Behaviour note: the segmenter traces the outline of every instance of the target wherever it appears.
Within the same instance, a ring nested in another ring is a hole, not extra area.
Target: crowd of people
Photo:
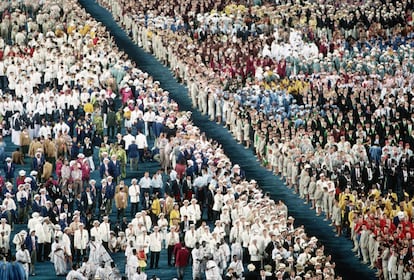
[[[180,1],[165,2],[119,1],[100,0],[101,4],[111,11],[134,41],[170,68],[179,80],[186,85],[194,107],[229,129],[237,140],[248,148],[252,148],[258,159],[267,168],[284,179],[288,187],[295,191],[319,215],[324,215],[338,236],[345,235],[353,240],[356,256],[376,270],[378,277],[386,279],[409,279],[413,273],[412,222],[414,168],[413,145],[414,99],[411,91],[413,82],[412,1],[325,2],[322,6],[311,1],[270,3],[258,1],[234,4],[230,1],[206,1],[199,3]]]
[[[185,268],[191,265],[192,279],[256,279],[260,277],[268,279],[292,278],[297,279],[338,279],[333,261],[317,238],[307,236],[303,227],[295,225],[283,201],[274,201],[262,191],[254,180],[248,180],[239,165],[231,162],[218,142],[208,139],[191,121],[191,112],[181,112],[178,105],[152,77],[138,69],[125,53],[118,49],[106,28],[92,18],[74,1],[46,0],[38,3],[14,1],[2,3],[0,79],[2,94],[0,99],[1,137],[10,138],[17,149],[9,155],[1,138],[0,155],[2,159],[0,230],[0,253],[5,261],[1,273],[8,273],[9,279],[26,279],[31,275],[42,275],[47,272],[35,270],[37,262],[52,261],[57,276],[66,275],[66,279],[121,279],[123,273],[129,279],[147,279],[148,270],[160,268],[160,251],[167,251],[167,265],[176,267],[178,279],[184,279]],[[159,161],[160,169],[154,175],[142,169],[149,160]],[[125,255],[125,268],[113,262],[112,255],[121,252]],[[128,178],[127,169],[145,173],[141,178]],[[16,224],[27,224],[27,229],[15,233]]]

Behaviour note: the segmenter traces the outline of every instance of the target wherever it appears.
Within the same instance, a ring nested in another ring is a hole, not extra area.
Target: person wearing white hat
[[[232,172],[231,177],[234,178],[240,178],[241,180],[245,179],[245,174],[244,170],[242,170],[238,164],[235,164],[232,169]]]
[[[311,179],[309,171],[310,171],[310,165],[308,164],[306,164],[304,168],[302,170],[300,174],[299,185],[299,194],[300,198],[304,199],[306,198],[308,202],[308,186],[310,182]]]
[[[20,232],[15,234],[13,238],[12,242],[16,247],[16,249],[20,248],[20,246],[24,244],[27,235],[27,231],[25,230],[21,230]]]
[[[188,200],[184,200],[183,202],[183,206],[180,207],[180,213],[181,221],[184,221],[184,216],[187,216],[188,220],[189,220],[193,221],[194,219],[192,209],[193,211],[193,208],[189,206],[189,202]]]
[[[32,217],[33,215],[33,213],[40,213],[42,209],[41,200],[41,195],[39,194],[35,194],[33,198],[33,201],[31,207],[32,213]]]
[[[170,228],[170,232],[166,234],[166,242],[167,256],[167,260],[168,266],[172,266],[172,260],[174,247],[179,241],[179,235],[177,231],[175,226],[171,226]]]
[[[7,157],[5,161],[7,161],[6,162],[3,168],[5,176],[5,179],[9,182],[13,182],[15,170],[15,165],[10,157]]]
[[[5,236],[9,236],[7,237],[10,238],[11,232],[11,226],[7,223],[7,219],[5,218],[1,218],[0,223],[0,232],[4,232]]]
[[[253,238],[251,239],[251,243],[249,244],[248,249],[250,257],[251,262],[255,265],[256,268],[259,268],[261,263],[264,249],[258,241],[257,236],[253,235]]]
[[[57,276],[62,276],[66,274],[66,266],[65,251],[65,247],[63,243],[61,241],[59,236],[56,236],[53,243],[51,247],[50,261],[54,264],[55,272]]]
[[[220,213],[222,208],[224,204],[223,196],[222,191],[220,188],[218,188],[215,195],[214,196],[214,202],[212,207],[213,215],[213,219],[216,220],[220,218]]]
[[[25,235],[23,241],[18,244],[20,245],[16,247],[16,261],[17,261],[22,264],[26,275],[26,279],[28,279],[29,275],[29,270],[31,259],[30,253],[27,249],[25,245],[24,240],[26,237]],[[19,234],[15,236],[22,236]]]
[[[14,219],[15,213],[17,209],[16,205],[11,193],[7,192],[5,195],[5,199],[3,201],[2,206],[6,207],[5,208],[6,214],[8,218],[8,222],[9,220],[12,225],[14,223]]]
[[[130,212],[131,210],[131,218],[134,217],[135,217],[135,215],[138,211],[138,207],[140,199],[140,187],[137,183],[137,179],[135,178],[134,177],[131,181],[131,185],[128,189],[128,194],[130,199],[131,207]]]
[[[190,207],[192,215],[192,220],[194,223],[194,224],[198,225],[201,219],[201,210],[200,206],[197,202],[197,199],[193,198],[192,197]]]
[[[16,194],[16,199],[18,207],[17,219],[17,223],[22,223],[26,220],[27,216],[27,211],[28,207],[27,207],[29,200],[29,195],[27,191],[25,189],[24,185],[19,185],[18,187],[18,191]]]
[[[10,244],[10,234],[11,230],[10,226],[6,224],[6,221],[3,217],[0,226],[0,248],[4,257],[8,259],[11,255]]]
[[[249,280],[257,279],[258,277],[258,273],[256,271],[256,266],[252,263],[251,263],[247,265],[247,272],[243,273],[244,279]]]
[[[51,247],[52,244],[54,239],[55,233],[55,227],[54,225],[48,216],[46,216],[45,218],[44,216],[42,227],[43,225],[43,231],[45,236],[44,249],[43,254],[43,258],[44,260],[48,260],[50,259]]]
[[[43,225],[42,223],[44,218],[40,216],[36,217],[38,218],[34,218],[34,222],[33,227],[31,230],[32,232],[33,230],[36,232],[37,242],[37,251],[36,255],[37,259],[37,262],[42,262],[44,261],[43,257],[44,251],[44,245],[46,240],[46,236]]]
[[[109,236],[108,246],[109,252],[114,253],[118,252],[120,248],[116,235],[117,234],[113,231],[110,231],[110,238]]]
[[[108,249],[108,245],[110,234],[110,225],[108,216],[104,216],[103,218],[103,222],[99,225],[99,231],[100,237],[105,248],[106,249]]]
[[[150,256],[150,269],[154,268],[158,269],[159,260],[160,254],[162,247],[162,236],[159,230],[159,226],[154,226],[153,230],[155,230],[150,234],[149,239],[149,247],[151,253]]]
[[[81,260],[82,260],[86,253],[88,245],[89,240],[89,236],[88,231],[84,228],[84,224],[83,223],[79,223],[79,229],[75,230],[74,237],[74,247],[76,251],[76,259],[79,264]]]
[[[41,178],[40,177],[43,171],[43,167],[45,163],[45,159],[41,152],[36,152],[35,156],[32,161],[33,171],[35,171],[37,172],[36,177],[39,182]]]

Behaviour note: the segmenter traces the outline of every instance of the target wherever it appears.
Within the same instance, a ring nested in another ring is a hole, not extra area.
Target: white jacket
[[[52,243],[52,242],[54,235],[54,228],[52,223],[46,224],[48,223],[43,223],[43,229],[45,237],[45,242],[48,243]]]
[[[139,248],[141,246],[143,247],[146,254],[149,253],[149,249],[150,239],[146,232],[142,232],[141,234],[137,235],[136,240],[136,246]]]
[[[5,235],[10,236],[11,232],[11,227],[10,225],[6,223],[7,224],[2,225],[4,224],[0,224],[0,232],[5,232]]]
[[[128,190],[129,195],[131,204],[132,203],[138,203],[139,201],[140,191],[140,187],[137,183],[136,185],[131,185]]]
[[[169,245],[171,246],[175,246],[179,241],[179,234],[177,232],[171,233],[173,232],[169,232],[168,234],[167,232],[166,239],[166,249]]]
[[[186,231],[184,239],[186,246],[190,248],[194,248],[195,247],[195,243],[198,241],[197,232],[194,230],[193,232],[190,228],[190,230]]]
[[[79,229],[75,231],[74,238],[74,245],[75,249],[80,249],[85,250],[87,247],[89,240],[89,235],[87,230],[86,229],[82,229],[82,233],[80,229]]]
[[[38,238],[38,243],[45,243],[46,239],[46,236],[43,227],[43,225],[39,222],[35,224],[34,228],[35,230],[35,234]]]
[[[184,220],[184,216],[187,216],[189,221],[194,221],[194,216],[193,207],[187,206],[182,206],[180,209],[181,222],[182,221]]]
[[[100,224],[99,228],[99,232],[101,239],[103,242],[107,242],[109,241],[110,231],[110,224],[105,222],[104,222]]]
[[[216,194],[214,197],[214,201],[213,208],[211,208],[215,211],[221,211],[221,209],[223,205],[223,195],[221,194]]]
[[[155,252],[160,252],[162,248],[162,234],[159,232],[154,232],[150,234],[149,239],[149,243],[150,251]]]
[[[101,238],[101,236],[99,231],[99,227],[92,227],[90,230],[90,234],[91,238],[93,236],[95,237],[95,241],[100,241],[98,242],[102,241]]]
[[[192,208],[193,216],[194,214],[194,219],[191,220],[195,222],[201,219],[201,212],[200,205],[198,204],[192,204],[188,207]]]
[[[63,243],[65,247],[65,251],[68,256],[72,256],[71,251],[71,243],[70,238],[65,232],[62,236],[62,243]]]

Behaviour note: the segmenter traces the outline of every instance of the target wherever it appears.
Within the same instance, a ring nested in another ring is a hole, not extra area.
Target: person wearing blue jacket
[[[26,247],[29,251],[31,258],[30,269],[30,273],[32,276],[36,275],[35,272],[35,265],[37,258],[37,253],[39,249],[38,238],[35,234],[36,234],[35,230],[33,228],[31,231],[30,229],[30,234],[26,236],[25,245]]]
[[[139,153],[137,143],[136,145],[135,140],[132,140],[132,142],[128,147],[128,155],[130,163],[130,167],[131,171],[136,171],[138,168],[138,161]]]
[[[5,163],[3,170],[4,168],[5,177],[6,181],[13,182],[15,171],[15,165],[10,157],[7,157],[6,160],[6,165]]]

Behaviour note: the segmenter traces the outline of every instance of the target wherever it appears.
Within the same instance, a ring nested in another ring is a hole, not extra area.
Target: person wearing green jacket
[[[126,174],[127,156],[126,152],[122,147],[118,145],[116,149],[116,151],[117,159],[120,161],[121,165],[121,179],[122,179],[126,178]]]
[[[93,119],[93,123],[95,131],[95,135],[96,135],[102,138],[103,136],[104,129],[103,128],[103,119],[101,115],[99,114],[95,114]]]
[[[116,132],[117,134],[121,133],[122,122],[123,118],[123,112],[122,108],[118,108],[120,109],[116,112],[116,128],[117,132]]]

